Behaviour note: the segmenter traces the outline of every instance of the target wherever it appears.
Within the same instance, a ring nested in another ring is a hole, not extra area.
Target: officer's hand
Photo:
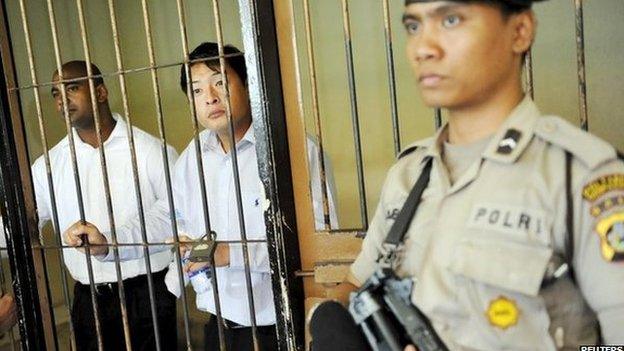
[[[67,245],[75,247],[82,252],[86,252],[83,246],[85,237],[89,242],[90,245],[96,245],[90,247],[91,254],[101,256],[107,255],[109,249],[107,245],[108,242],[105,236],[101,234],[97,227],[88,222],[83,223],[79,221],[70,226],[64,233],[63,237]],[[96,246],[98,245],[105,245],[103,246]]]
[[[5,333],[13,327],[17,321],[17,312],[15,303],[13,297],[9,295],[5,295],[0,298],[0,333]]]

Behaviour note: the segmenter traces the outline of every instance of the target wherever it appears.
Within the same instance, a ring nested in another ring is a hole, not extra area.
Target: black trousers
[[[155,338],[150,305],[150,297],[146,274],[124,280],[125,297],[130,333],[132,350],[156,350]],[[125,350],[125,339],[117,283],[97,285],[96,296],[103,344],[105,350]],[[153,274],[154,296],[157,311],[161,350],[177,350],[176,297],[167,290],[164,280],[167,269]],[[98,343],[89,285],[76,283],[74,287],[74,301],[71,316],[73,322],[78,350],[98,350]]]
[[[228,351],[253,351],[252,327],[244,327],[230,321],[224,319],[225,324],[224,331],[225,346]],[[277,342],[276,328],[274,324],[269,326],[257,326],[257,332],[258,342],[261,351],[272,351],[278,349]],[[209,351],[220,351],[218,331],[218,325],[216,316],[212,316],[210,320],[205,326],[205,345],[204,350]]]

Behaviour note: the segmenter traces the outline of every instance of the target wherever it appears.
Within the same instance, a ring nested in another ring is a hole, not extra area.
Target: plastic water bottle
[[[211,284],[210,280],[211,274],[210,266],[206,266],[196,271],[188,272],[188,276],[192,286],[196,293],[199,294],[207,292],[211,288]],[[189,262],[185,257],[182,261],[184,265]]]

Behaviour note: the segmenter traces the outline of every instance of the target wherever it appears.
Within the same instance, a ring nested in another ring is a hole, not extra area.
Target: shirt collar
[[[113,119],[116,121],[116,125],[106,141],[104,141],[104,146],[112,142],[112,140],[120,138],[126,138],[127,135],[126,130],[126,124],[123,118],[119,114],[114,112],[112,115]],[[72,126],[72,132],[75,144],[79,147],[87,146],[92,149],[92,147],[81,140],[76,130]],[[69,140],[68,136],[64,136],[66,137],[59,143],[63,146],[69,146]]]
[[[203,151],[210,151],[214,152],[219,150],[223,151],[217,136],[216,132],[209,130],[205,130],[200,133],[200,140]],[[251,125],[246,132],[242,138],[238,141],[237,146],[237,150],[248,144],[255,145],[255,135],[253,129],[253,125]]]
[[[506,163],[514,163],[532,140],[537,120],[541,113],[533,101],[529,96],[525,96],[523,100],[515,107],[494,135],[482,153],[482,157]],[[443,127],[438,130],[433,138],[429,138],[422,141],[422,146],[427,148],[425,160],[429,157],[441,157],[443,141],[447,140],[448,130],[448,122]]]
[[[535,103],[529,96],[526,96],[516,107],[495,134],[483,153],[483,157],[506,163],[512,163],[516,161],[529,144],[533,137],[537,120],[541,114]]]

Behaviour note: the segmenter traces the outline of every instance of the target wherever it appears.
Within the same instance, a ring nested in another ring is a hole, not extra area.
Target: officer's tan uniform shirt
[[[383,188],[380,202],[358,257],[350,269],[354,277],[362,283],[375,271],[384,239],[422,169],[427,158],[434,158],[430,182],[423,195],[422,202],[407,234],[398,272],[401,276],[412,276],[415,281],[412,300],[431,320],[436,330],[451,349],[502,350],[550,350],[595,341],[596,335],[592,330],[594,310],[601,324],[603,340],[608,343],[624,343],[624,264],[615,260],[624,254],[623,226],[624,220],[624,164],[618,159],[614,147],[556,117],[541,117],[537,107],[526,97],[515,109],[491,140],[479,158],[451,185],[440,155],[440,146],[445,138],[445,127],[436,136],[413,144],[414,150],[401,158],[390,170]],[[572,154],[572,186],[574,197],[574,268],[583,298],[569,278],[564,277],[545,288],[540,288],[552,254],[563,256],[566,236],[565,150]],[[614,175],[604,181],[600,177]]]

